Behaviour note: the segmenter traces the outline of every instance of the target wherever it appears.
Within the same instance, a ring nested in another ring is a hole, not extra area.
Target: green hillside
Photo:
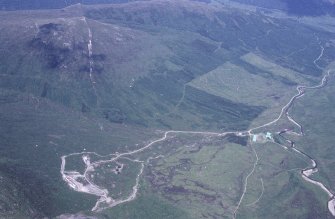
[[[325,206],[326,194],[304,181],[298,171],[308,166],[308,160],[278,146],[276,142],[252,143],[248,129],[273,121],[296,92],[296,85],[301,84],[309,86],[318,84],[335,57],[335,44],[332,29],[326,31],[333,18],[322,24],[313,19],[300,24],[298,18],[262,10],[256,10],[203,1],[138,1],[121,4],[89,5],[73,5],[64,9],[0,12],[0,151],[0,218],[34,218],[53,217],[66,218],[73,214],[77,217],[120,218],[231,218],[237,214],[238,218],[331,218]],[[258,130],[276,132],[293,125],[285,117],[277,123]],[[330,186],[332,177],[328,168],[320,169],[320,178]],[[121,204],[112,205],[109,199],[97,203],[102,196],[92,194],[104,191]],[[306,105],[299,102],[293,109],[300,111]],[[86,192],[76,192],[79,184],[85,186]],[[319,100],[306,94],[306,102]],[[78,184],[72,187],[69,178],[76,179]],[[317,150],[315,154],[321,158],[327,155]],[[67,162],[62,173],[62,155]],[[87,177],[73,175],[89,172]],[[91,211],[97,205],[102,211]],[[311,106],[311,110],[318,111],[317,106]],[[98,187],[90,187],[92,181]],[[304,118],[309,116],[307,109]],[[234,132],[229,135],[222,132]]]

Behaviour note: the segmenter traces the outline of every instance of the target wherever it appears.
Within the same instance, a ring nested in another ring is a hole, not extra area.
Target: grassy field
[[[205,137],[177,136],[164,144],[160,147],[164,148],[168,147],[168,150],[165,149],[167,154],[163,153],[163,157],[152,161],[148,169],[148,179],[155,191],[161,194],[169,200],[186,210],[191,217],[216,215],[222,217],[230,217],[237,198],[241,191],[242,181],[252,162],[252,155],[247,147],[232,143],[221,137]],[[239,158],[234,160],[228,158],[231,156]]]
[[[264,107],[265,110],[254,120],[251,126],[256,126],[272,119],[280,113],[281,109],[297,91],[295,89],[298,84],[302,84],[307,86],[318,83],[315,78],[302,76],[301,74],[290,69],[285,68],[274,63],[268,61],[252,53],[245,54],[235,64],[228,62],[209,72],[201,76],[196,78],[187,84],[198,89],[211,94],[232,100],[233,102],[237,102],[253,106],[259,106]]]

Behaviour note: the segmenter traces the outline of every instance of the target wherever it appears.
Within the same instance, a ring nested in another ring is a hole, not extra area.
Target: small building
[[[272,133],[268,132],[266,134],[266,139],[271,140],[273,140]]]
[[[273,141],[272,133],[268,132],[265,134],[266,133],[261,133],[252,135],[252,142],[255,143],[263,143],[261,144],[265,143],[270,140],[271,141]]]

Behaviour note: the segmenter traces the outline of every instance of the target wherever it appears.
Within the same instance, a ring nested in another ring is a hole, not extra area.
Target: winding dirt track
[[[228,134],[232,134],[238,136],[251,136],[254,131],[261,128],[267,127],[276,123],[285,115],[292,123],[299,127],[300,133],[285,131],[287,134],[298,135],[303,135],[303,127],[291,117],[290,117],[288,112],[295,100],[296,100],[304,95],[306,90],[319,89],[325,86],[330,75],[330,70],[328,70],[318,85],[309,87],[300,85],[296,87],[298,93],[292,97],[289,101],[281,110],[280,115],[272,121],[260,126],[252,128],[246,131],[224,132],[225,133],[213,132],[189,131],[178,131],[172,130],[164,132],[163,137],[156,140],[152,141],[143,147],[139,149],[127,152],[110,154],[105,156],[100,155],[94,152],[85,152],[68,154],[61,157],[61,167],[60,172],[64,181],[75,191],[94,195],[100,197],[91,211],[100,211],[106,208],[110,208],[126,202],[133,201],[136,197],[139,185],[139,180],[143,172],[145,165],[145,161],[136,160],[128,158],[127,156],[136,154],[148,149],[155,144],[165,141],[168,138],[169,134],[194,134],[205,135],[224,136]],[[115,200],[111,197],[107,189],[100,187],[93,182],[92,181],[89,176],[98,167],[103,164],[116,162],[122,158],[141,164],[141,168],[136,178],[136,182],[131,193],[127,198]],[[318,171],[316,162],[312,157],[297,149],[292,141],[286,139],[291,145],[294,151],[310,159],[312,166],[301,171],[302,178],[311,183],[318,186],[322,189],[329,195],[328,208],[331,214],[335,217],[335,201],[334,194],[321,183],[310,178],[315,173]],[[81,156],[86,166],[85,171],[83,174],[76,171],[66,171],[66,159],[72,156]],[[232,217],[235,219],[247,189],[248,182],[248,178],[253,174],[258,163],[258,156],[256,151],[252,145],[251,146],[256,158],[252,169],[247,176],[245,180],[243,192],[235,209]],[[94,155],[101,158],[101,160],[93,162],[90,161],[90,155]],[[316,62],[322,57],[324,49],[321,45],[321,55],[313,62],[318,66]],[[90,35],[90,41],[88,47],[91,51],[91,32]],[[94,88],[94,82],[92,79],[92,84]]]
[[[137,193],[139,184],[139,179],[143,172],[144,166],[145,161],[141,161],[128,158],[127,156],[135,154],[143,151],[149,148],[153,145],[157,143],[165,141],[168,138],[169,134],[196,134],[205,135],[224,136],[230,134],[234,134],[240,136],[246,136],[246,133],[236,132],[227,132],[223,133],[211,132],[183,131],[175,131],[166,131],[162,138],[153,141],[149,143],[143,147],[139,149],[127,152],[110,154],[105,156],[98,154],[94,152],[85,152],[68,154],[61,157],[61,168],[60,172],[64,181],[74,190],[78,192],[86,193],[100,197],[96,204],[92,209],[92,211],[100,211],[106,208],[110,208],[123,203],[131,201],[136,198]],[[115,162],[121,159],[121,158],[131,160],[129,161],[141,163],[141,171],[138,173],[135,186],[133,187],[133,191],[126,199],[114,200],[109,194],[108,190],[97,185],[90,179],[89,174],[95,171],[95,169],[101,165]],[[81,156],[86,166],[83,175],[77,171],[65,171],[66,163],[66,159],[72,156]],[[97,156],[101,158],[101,160],[93,162],[90,161],[89,155],[93,155]],[[108,160],[107,157],[112,157]]]
[[[318,181],[311,179],[311,177],[314,173],[318,172],[317,163],[311,156],[300,150],[295,147],[295,143],[289,139],[285,139],[291,144],[292,149],[296,152],[302,155],[307,158],[311,161],[311,167],[308,167],[302,170],[301,171],[301,175],[304,180],[315,185],[316,185],[326,192],[329,197],[328,204],[328,209],[331,214],[335,217],[335,198],[334,193],[333,193],[322,183]],[[319,89],[325,86],[326,86],[327,81],[330,76],[330,70],[328,70],[326,75],[323,78],[320,84],[312,87],[301,86],[297,86],[298,94],[293,97],[295,98],[293,98],[290,106],[291,106],[294,101],[295,100],[303,95],[304,95],[305,90],[312,89]],[[300,131],[300,133],[288,132],[286,133],[290,134],[302,136],[304,134],[303,130],[303,126],[301,125],[297,122],[291,117],[289,115],[288,111],[290,108],[289,106],[285,111],[287,118],[294,124],[299,127]],[[323,54],[323,49],[322,52]]]

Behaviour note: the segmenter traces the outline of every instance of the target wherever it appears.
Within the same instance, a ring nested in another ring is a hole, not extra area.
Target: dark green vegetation
[[[146,187],[142,186],[141,193],[140,191],[139,197],[132,202],[122,205],[116,207],[111,210],[107,210],[105,213],[101,213],[98,217],[115,219],[122,218],[129,218],[140,219],[144,218],[153,219],[160,218],[183,219],[187,219],[189,218],[185,211],[181,209],[176,208],[176,206],[171,204],[172,203],[165,200],[165,199],[161,198],[156,195],[152,195],[152,191]]]
[[[313,62],[320,55],[321,45],[325,47],[323,57],[317,62],[319,66],[326,67],[335,57],[334,42],[329,40],[333,33],[321,31],[313,26],[299,24],[295,19],[276,16],[259,10],[253,11],[200,1],[141,1],[122,4],[85,6],[75,5],[61,10],[0,12],[0,144],[1,158],[0,173],[1,177],[0,217],[13,218],[53,217],[63,214],[87,214],[103,218],[190,218],[208,217],[231,218],[243,190],[244,182],[255,161],[248,137],[192,135],[175,134],[145,151],[132,156],[146,161],[137,196],[135,200],[98,213],[89,212],[94,205],[97,197],[75,192],[62,180],[60,173],[60,156],[85,151],[93,151],[103,155],[137,149],[162,136],[161,130],[182,130],[221,131],[246,130],[255,121],[262,124],[272,120],[295,91],[295,85],[304,82],[312,83],[317,81],[323,73]],[[247,192],[238,215],[242,218],[324,218],[328,217],[323,193],[302,181],[298,173],[291,169],[306,167],[306,162],[276,145],[269,144],[255,146],[260,158],[259,164],[250,179]],[[103,166],[96,173],[101,175],[94,177],[98,184],[114,182],[118,185],[107,184],[115,198],[119,198],[131,190],[139,170],[139,163],[125,162],[127,166],[118,179],[108,174],[109,168]],[[199,78],[219,81],[222,94],[214,94],[208,87],[202,88],[193,85]],[[333,177],[327,167],[333,165],[331,156],[318,176],[331,185]],[[238,76],[242,79],[233,81],[226,77],[225,66],[239,66]],[[68,160],[69,169],[84,170],[81,157]],[[234,88],[227,86],[243,79],[251,82],[243,87]],[[264,194],[257,204],[251,206],[263,190],[264,185]],[[238,88],[251,95],[247,97],[239,95]],[[314,152],[323,159],[326,155],[323,150]],[[265,91],[252,95],[260,86]],[[164,159],[148,159],[162,154]],[[256,99],[269,100],[270,106]],[[90,39],[92,43],[92,55],[89,50]],[[235,89],[227,95],[224,90]]]
[[[103,154],[124,149],[129,144],[134,145],[140,139],[150,138],[150,132],[136,128],[126,127],[87,117],[63,107],[58,106],[46,100],[42,100],[38,102],[31,96],[20,94],[11,93],[3,91],[1,97],[2,107],[0,108],[1,122],[1,151],[2,157],[1,172],[4,178],[1,199],[5,204],[15,198],[18,199],[13,201],[21,203],[28,199],[26,205],[30,204],[30,208],[35,209],[31,212],[25,211],[31,217],[33,213],[41,216],[45,214],[52,215],[56,215],[67,212],[75,213],[81,210],[91,209],[95,202],[95,198],[84,194],[72,192],[63,181],[59,173],[60,167],[60,156],[64,154],[86,150],[93,151]],[[18,195],[12,196],[11,191],[5,186],[8,180],[13,181],[11,186],[18,185],[17,190]],[[4,205],[1,212],[8,217],[12,215],[12,210]],[[134,136],[133,140],[129,139],[129,131]],[[99,126],[104,126],[104,131],[100,130]]]

